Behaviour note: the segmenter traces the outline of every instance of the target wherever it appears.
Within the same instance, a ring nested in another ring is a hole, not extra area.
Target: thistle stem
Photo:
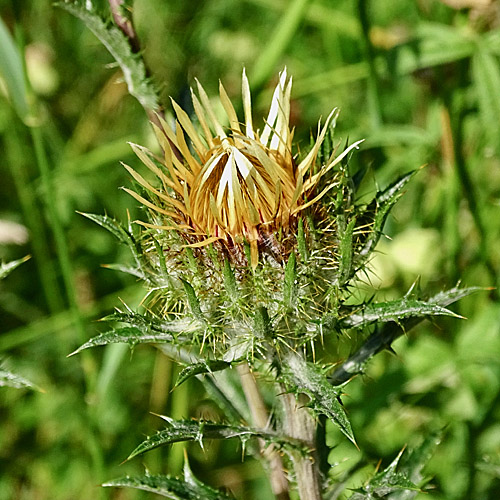
[[[308,409],[304,406],[305,402],[300,398],[298,401],[293,394],[285,393],[285,388],[283,388],[282,400],[285,416],[285,432],[291,437],[301,440],[306,446],[313,451],[307,456],[294,456],[293,461],[299,496],[300,500],[322,500],[322,494],[321,477],[319,467],[319,457],[317,456],[315,439],[316,433],[316,423],[315,419]]]
[[[254,425],[262,429],[267,429],[269,425],[269,417],[267,409],[255,379],[247,363],[242,363],[237,367],[243,389],[251,414]],[[264,442],[260,440],[261,453],[268,462],[270,471],[270,481],[272,490],[277,500],[289,500],[288,483],[285,474],[281,458],[272,445],[266,447]]]

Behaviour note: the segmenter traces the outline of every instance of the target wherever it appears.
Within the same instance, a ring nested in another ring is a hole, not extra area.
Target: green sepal
[[[288,390],[292,392],[306,394],[310,399],[309,406],[314,413],[319,414],[323,414],[329,418],[332,422],[338,426],[341,431],[350,441],[356,445],[350,422],[340,401],[341,390],[333,386],[329,383],[325,375],[319,366],[313,363],[307,362],[303,357],[296,353],[291,352],[283,358],[281,376]]]
[[[223,370],[232,366],[233,363],[222,360],[208,360],[198,363],[192,364],[184,368],[179,374],[174,387],[177,387],[190,378],[194,376],[199,375],[210,373]]]
[[[294,252],[292,252],[289,257],[285,269],[285,277],[283,287],[283,298],[284,304],[286,309],[292,308],[296,297],[296,284],[297,274],[296,257]]]
[[[225,289],[230,299],[234,301],[238,298],[238,292],[236,280],[235,276],[230,264],[229,260],[227,258],[224,260],[223,273],[224,283]]]
[[[353,217],[340,233],[340,255],[338,276],[339,274],[338,283],[341,286],[347,283],[354,273],[353,268],[353,236],[357,218]]]
[[[195,318],[204,323],[206,323],[205,317],[201,309],[200,303],[195,291],[191,284],[187,281],[181,278],[181,282],[182,282],[187,299],[189,305],[192,313]]]
[[[123,487],[136,489],[157,494],[172,500],[234,500],[234,497],[228,495],[222,492],[216,490],[202,483],[193,477],[189,478],[189,481],[165,475],[151,475],[147,473],[142,476],[129,476],[104,483],[102,487]]]
[[[168,427],[159,431],[154,435],[149,437],[133,450],[126,460],[130,460],[135,457],[156,448],[178,442],[189,441],[197,441],[202,448],[204,439],[229,439],[236,438],[240,439],[243,444],[249,439],[254,438],[260,438],[269,444],[273,444],[279,448],[287,448],[291,450],[306,453],[307,451],[302,443],[296,439],[285,437],[274,432],[237,425],[229,425],[216,423],[208,421],[180,420],[178,421],[166,416],[158,415],[168,423]]]
[[[271,338],[272,335],[271,322],[267,308],[263,306],[259,306],[256,310],[254,316],[254,332],[256,337],[263,338]]]
[[[304,222],[302,217],[298,219],[297,239],[297,243],[299,254],[303,263],[305,263],[308,261],[309,255],[304,227]]]

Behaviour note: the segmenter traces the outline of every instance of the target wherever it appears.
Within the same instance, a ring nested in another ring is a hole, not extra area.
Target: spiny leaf
[[[124,323],[130,326],[136,327],[142,330],[153,330],[161,333],[166,332],[174,333],[191,332],[201,328],[201,325],[195,321],[187,318],[181,318],[177,320],[167,321],[169,320],[162,320],[153,314],[143,314],[133,311],[125,305],[126,309],[125,312],[118,310],[115,312],[100,319],[100,321],[109,322],[115,322]]]
[[[404,297],[404,298],[397,300],[361,306],[358,310],[352,313],[340,320],[340,326],[344,328],[361,328],[367,325],[377,322],[387,322],[392,321],[400,324],[403,319],[414,317],[421,317],[441,315],[462,318],[462,317],[438,304]]]
[[[205,374],[223,370],[231,366],[233,363],[222,360],[208,360],[198,363],[192,364],[184,368],[180,373],[177,379],[175,386],[177,387],[191,377],[197,375]]]
[[[31,382],[23,377],[12,372],[4,369],[0,367],[0,387],[25,388],[35,389],[39,390],[36,385]]]
[[[388,467],[374,476],[365,486],[351,497],[352,500],[372,500],[383,498],[392,493],[404,491],[412,491],[416,493],[421,492],[420,488],[409,479],[407,474],[403,473],[398,470],[399,462],[403,452],[402,450]]]
[[[145,66],[140,56],[132,52],[128,39],[120,29],[114,25],[103,20],[94,10],[91,2],[82,2],[73,0],[64,0],[55,4],[82,20],[85,24],[108,50],[121,68],[130,94],[136,98],[145,109],[150,110],[154,110],[158,108],[158,99],[156,93],[148,80]],[[90,8],[86,7],[90,3]]]
[[[279,435],[271,431],[261,430],[239,425],[228,425],[215,423],[207,421],[199,421],[189,420],[177,421],[165,416],[160,416],[169,424],[168,427],[158,432],[144,441],[129,455],[128,460],[156,448],[177,442],[186,441],[197,441],[201,447],[204,439],[227,439],[236,438],[240,439],[243,443],[250,438],[259,438],[269,443],[273,443],[279,447],[283,447],[306,453],[304,446],[297,440]]]
[[[83,216],[94,222],[108,231],[122,243],[126,245],[132,253],[136,266],[136,275],[142,279],[146,279],[146,274],[142,269],[142,251],[137,241],[128,229],[124,228],[122,224],[114,219],[106,215],[102,215],[78,212]]]
[[[117,271],[137,277],[137,278],[145,280],[147,278],[146,277],[142,270],[136,267],[129,266],[120,264],[107,264],[102,266],[108,269]]]
[[[146,473],[144,476],[129,476],[104,483],[102,486],[107,487],[127,487],[154,493],[173,500],[234,500],[234,498],[203,484],[199,480],[186,482],[180,479],[164,475],[150,475]]]
[[[120,327],[94,337],[74,351],[69,356],[74,355],[88,348],[116,343],[127,343],[133,346],[145,343],[165,343],[174,342],[185,343],[190,340],[171,332],[163,332],[143,330],[136,327]]]
[[[371,254],[379,240],[386,220],[392,208],[402,195],[402,190],[411,179],[415,175],[417,171],[415,170],[403,176],[383,191],[378,193],[374,201],[375,209],[375,213],[371,230],[362,247],[359,252],[359,256],[365,260]]]
[[[408,331],[423,320],[426,316],[419,316],[402,319],[399,324],[395,323],[385,324],[383,328],[374,332],[366,341],[356,353],[349,357],[329,378],[330,382],[335,385],[340,385],[345,383],[356,374],[363,372],[364,367],[370,358],[382,350],[386,348],[405,331]],[[471,294],[484,289],[479,287],[461,288],[455,287],[449,290],[441,292],[430,298],[427,303],[445,307]]]
[[[5,263],[0,263],[0,279],[4,279],[7,276],[15,269],[23,263],[30,259],[30,256],[26,256],[26,257],[16,260]]]
[[[310,399],[309,407],[316,413],[325,415],[336,424],[348,439],[355,444],[355,439],[352,431],[351,426],[340,400],[340,393],[339,389],[334,387],[330,384],[318,365],[306,361],[298,354],[291,352],[283,358],[282,371],[281,375],[288,389],[294,392],[306,394]]]
[[[403,474],[413,483],[421,485],[423,480],[422,470],[429,461],[441,440],[442,431],[430,433],[426,438],[419,446],[412,449],[403,455],[398,468],[398,472]],[[414,498],[418,492],[411,490],[404,490],[395,493],[391,496],[391,500],[410,500]]]

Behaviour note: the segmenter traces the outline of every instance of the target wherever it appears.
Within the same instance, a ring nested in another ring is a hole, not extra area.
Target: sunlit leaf
[[[403,491],[409,491],[415,494],[422,490],[409,479],[407,474],[399,471],[399,462],[403,452],[402,450],[388,467],[382,471],[377,473],[368,483],[350,498],[352,500],[373,500],[383,498],[391,494]],[[407,498],[414,498],[412,496]]]
[[[17,374],[7,370],[0,368],[0,387],[25,388],[35,389],[39,390],[35,384],[21,376]]]
[[[291,352],[283,360],[281,377],[282,376],[287,387],[291,392],[302,393],[306,395],[310,398],[309,406],[316,414],[324,414],[337,425],[347,438],[355,444],[355,439],[352,431],[351,426],[340,400],[341,393],[339,389],[331,385],[318,365],[306,361],[298,354]]]
[[[391,320],[373,333],[357,351],[330,375],[329,379],[332,384],[340,385],[346,382],[356,374],[362,373],[366,364],[370,358],[382,350],[390,346],[395,339],[402,335],[404,331],[408,331],[428,316],[417,315],[408,317],[397,322]],[[452,289],[438,293],[426,301],[427,304],[431,304],[443,308],[471,294],[484,289],[477,287],[462,288],[454,287]]]
[[[91,2],[87,2],[71,0],[66,0],[55,3],[60,7],[82,20],[85,24],[108,50],[119,65],[121,69],[130,94],[136,98],[145,109],[154,110],[158,108],[157,95],[146,75],[147,75],[146,69],[140,55],[133,53],[128,40],[123,32],[117,27],[109,22],[105,22],[95,11]]]
[[[3,262],[0,263],[0,279],[4,279],[7,276],[14,270],[22,264],[28,260],[29,260],[30,256],[26,256],[26,257],[16,260],[5,263]]]
[[[387,322],[392,321],[398,323],[405,319],[415,317],[438,316],[452,316],[458,318],[462,318],[455,313],[436,303],[407,298],[406,297],[401,299],[392,301],[364,305],[357,310],[340,320],[340,326],[344,328],[361,328],[367,325],[377,322]]]
[[[234,498],[203,484],[196,479],[196,483],[164,475],[152,475],[146,474],[142,476],[125,477],[104,483],[102,486],[107,487],[121,487],[132,488],[149,492],[174,500],[231,500]]]
[[[144,441],[129,455],[128,460],[156,448],[178,442],[187,441],[197,441],[203,448],[203,440],[208,439],[227,439],[238,438],[244,443],[251,438],[261,438],[269,444],[274,444],[278,446],[305,452],[305,448],[298,440],[277,434],[271,431],[261,430],[239,425],[232,425],[220,424],[207,421],[202,421],[186,420],[178,421],[165,416],[160,416],[168,423],[168,427],[158,432]]]
[[[74,355],[88,348],[118,343],[127,343],[133,346],[140,344],[163,343],[184,343],[189,340],[178,335],[177,332],[161,332],[154,330],[143,330],[136,327],[130,327],[120,327],[94,337],[70,354],[70,356]]]
[[[182,370],[179,374],[176,382],[176,386],[178,386],[193,376],[216,372],[217,371],[223,370],[231,366],[233,363],[222,360],[207,360],[202,362],[189,365]]]

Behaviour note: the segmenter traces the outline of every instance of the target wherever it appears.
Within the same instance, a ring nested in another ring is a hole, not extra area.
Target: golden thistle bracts
[[[331,112],[323,126],[318,125],[318,136],[310,152],[297,165],[292,152],[293,134],[289,122],[292,79],[288,78],[285,69],[280,75],[263,130],[254,130],[249,83],[244,70],[242,78],[242,92],[244,115],[244,123],[240,123],[234,108],[222,84],[219,85],[220,99],[230,126],[224,127],[217,117],[206,93],[197,80],[198,96],[191,90],[194,109],[201,130],[197,129],[185,111],[172,99],[172,104],[176,115],[175,132],[159,117],[159,126],[153,125],[164,154],[160,161],[164,168],[159,168],[148,150],[132,143],[132,148],[145,165],[160,179],[163,188],[157,189],[130,167],[125,166],[137,182],[154,195],[157,201],[153,203],[133,191],[125,190],[165,221],[161,224],[141,224],[161,230],[177,230],[189,246],[200,247],[219,241],[231,255],[237,249],[241,255],[244,242],[250,245],[250,258],[253,268],[258,264],[259,251],[272,242],[285,239],[294,230],[296,221],[301,211],[319,201],[336,183],[331,182],[319,189],[319,184],[323,177],[361,141],[356,142],[336,157],[332,154],[325,164],[315,168],[317,156],[329,125],[339,112],[335,109]],[[187,144],[186,135],[192,146]]]

